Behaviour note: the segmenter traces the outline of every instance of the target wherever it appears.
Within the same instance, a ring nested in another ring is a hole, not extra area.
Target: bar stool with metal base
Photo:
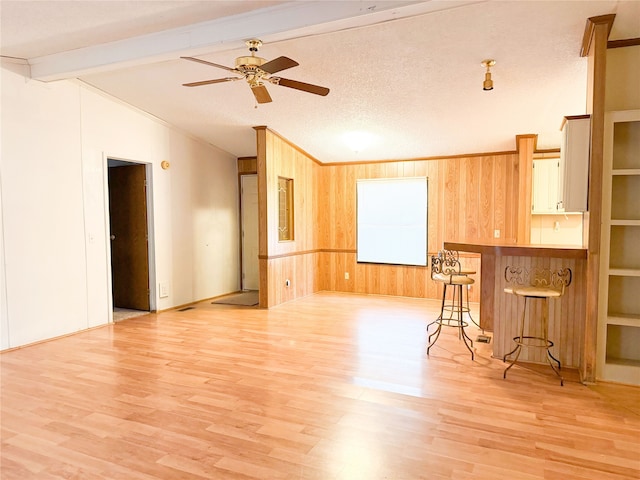
[[[506,293],[511,293],[525,299],[519,326],[519,335],[512,338],[516,345],[514,349],[503,356],[503,362],[507,362],[507,357],[515,356],[510,360],[510,364],[504,371],[502,378],[506,378],[507,371],[517,362],[523,347],[541,348],[546,350],[546,359],[552,369],[560,379],[561,386],[563,383],[563,379],[560,373],[561,363],[549,350],[555,345],[548,337],[549,298],[560,298],[564,293],[566,287],[571,283],[572,273],[570,269],[564,268],[554,271],[547,269],[536,269],[532,272],[520,267],[514,267],[508,266],[505,270],[505,281],[515,286],[504,289]],[[541,336],[531,335],[525,335],[525,320],[528,304],[534,300],[542,300],[542,320]]]
[[[459,329],[459,335],[463,340],[468,350],[470,351],[472,360],[474,359],[473,342],[464,329],[469,324],[463,319],[464,307],[463,309],[462,290],[463,286],[469,285],[474,283],[473,279],[460,273],[461,267],[457,256],[457,252],[444,250],[441,250],[437,256],[432,256],[431,261],[431,276],[432,280],[443,284],[443,291],[440,315],[427,326],[427,333],[432,325],[437,326],[434,332],[430,334],[428,338],[427,355],[429,355],[430,348],[435,344],[441,332],[442,326],[454,327]],[[446,302],[447,287],[453,287],[454,296],[451,303]],[[449,316],[445,318],[445,312],[449,312]]]
[[[472,317],[469,302],[469,292],[468,288],[463,288],[463,291],[466,291],[465,297],[465,304],[462,308],[469,318],[473,324],[484,332],[484,330],[476,320]],[[468,276],[476,274],[475,270],[470,268],[461,266],[460,274],[463,275]],[[453,303],[455,303],[455,290],[454,293],[454,298]]]
[[[461,309],[476,326],[481,329],[479,323],[472,317],[469,302],[469,297],[468,288],[463,288],[459,290],[463,292],[463,305]],[[451,303],[445,306],[445,310],[450,312],[451,314],[456,313],[460,303],[456,300],[457,298],[458,289],[454,289]],[[468,276],[476,274],[476,270],[463,266],[460,262],[460,268],[458,273],[461,275]],[[447,254],[451,259],[459,262],[459,255],[457,251],[447,250]],[[473,281],[468,284],[463,286],[466,287],[474,283]],[[464,293],[466,290],[466,296]]]

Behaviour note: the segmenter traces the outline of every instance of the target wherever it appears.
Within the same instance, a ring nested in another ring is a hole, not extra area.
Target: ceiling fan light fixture
[[[248,70],[256,67],[260,67],[264,62],[265,64],[265,59],[260,57],[254,56],[244,56],[236,58],[235,63],[236,68],[244,68]]]
[[[329,92],[328,88],[294,80],[278,77],[272,75],[299,65],[296,61],[284,56],[268,61],[255,55],[262,43],[259,39],[252,39],[245,42],[251,52],[251,56],[243,56],[236,58],[234,69],[229,67],[193,57],[180,57],[187,60],[226,70],[236,75],[235,77],[228,77],[202,81],[186,83],[182,86],[191,87],[207,85],[243,79],[247,82],[258,103],[268,103],[272,100],[265,86],[265,82],[286,87],[297,90],[322,96],[326,96]]]
[[[490,68],[496,64],[496,61],[492,59],[482,60],[481,64],[486,68],[485,79],[483,83],[483,90],[488,91],[493,90],[493,81],[492,81]]]

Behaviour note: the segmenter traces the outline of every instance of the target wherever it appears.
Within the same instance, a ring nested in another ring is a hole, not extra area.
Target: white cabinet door
[[[533,161],[533,181],[532,190],[533,194],[532,203],[532,213],[537,214],[545,214],[562,212],[558,194],[559,190],[559,159],[539,159]]]

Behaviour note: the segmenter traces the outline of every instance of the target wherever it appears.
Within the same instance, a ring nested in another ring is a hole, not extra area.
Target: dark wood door
[[[149,294],[148,235],[147,226],[146,177],[144,165],[123,166],[109,167],[109,193],[111,248],[113,304],[117,307],[148,311],[150,307]]]

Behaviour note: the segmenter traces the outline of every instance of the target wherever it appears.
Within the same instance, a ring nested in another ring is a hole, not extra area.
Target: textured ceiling
[[[108,8],[116,2],[12,2],[2,1],[2,55],[29,59],[34,66],[40,61],[58,62],[57,53],[211,20],[221,32],[211,44],[177,49],[82,71],[80,79],[236,156],[255,156],[255,125],[267,125],[323,162],[412,158],[515,149],[515,134],[539,134],[538,148],[559,148],[561,117],[585,113],[587,62],[578,55],[587,17],[617,12],[611,38],[640,37],[640,2],[578,1],[403,2],[386,17],[358,21],[306,18],[299,5],[313,3],[335,12],[347,4],[371,8],[371,2],[198,2],[185,1],[119,2],[119,9]],[[235,57],[247,54],[242,29],[223,35],[225,26],[238,23],[249,31],[252,25],[265,43],[258,54],[268,60],[284,55],[300,62],[300,66],[279,73],[284,77],[330,87],[329,96],[321,97],[274,85],[267,85],[274,103],[258,105],[243,80],[187,89],[182,83],[228,76],[224,70],[179,59],[179,55],[193,55],[223,65],[233,66]],[[372,141],[355,151],[342,140],[345,132],[365,131]],[[495,58],[493,91],[483,92],[484,69],[479,63],[486,58]],[[99,50],[87,50],[94,57],[108,57],[112,43]],[[195,30],[189,30],[191,46]],[[268,9],[251,12],[256,6]]]

